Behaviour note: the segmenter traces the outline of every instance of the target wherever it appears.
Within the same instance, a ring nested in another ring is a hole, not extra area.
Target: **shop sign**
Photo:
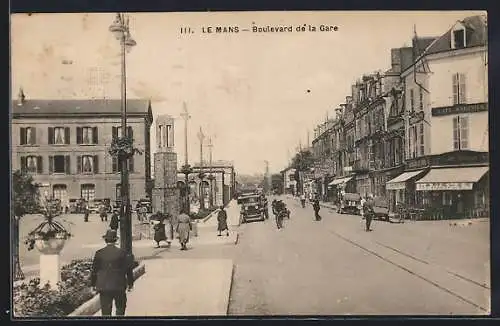
[[[395,183],[387,183],[386,185],[386,189],[389,190],[396,190],[405,189],[406,185],[405,182],[397,182]]]
[[[473,183],[467,182],[450,182],[448,183],[417,183],[416,186],[416,190],[419,191],[436,191],[457,190],[472,190],[473,188]]]
[[[470,113],[480,112],[487,111],[488,107],[487,103],[477,103],[473,104],[461,104],[452,106],[432,108],[432,116],[439,116],[459,114]]]

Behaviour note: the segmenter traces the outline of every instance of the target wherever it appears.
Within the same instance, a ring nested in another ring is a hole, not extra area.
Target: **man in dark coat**
[[[118,212],[115,210],[112,215],[109,227],[112,230],[117,231],[119,227],[119,219]]]
[[[218,236],[221,236],[221,232],[224,231],[226,231],[226,236],[229,236],[227,221],[227,214],[223,206],[220,206],[220,209],[217,216],[218,226]]]
[[[313,207],[315,215],[315,219],[316,221],[320,221],[321,220],[321,216],[319,215],[320,207],[319,200],[316,198],[313,203]]]
[[[369,194],[364,204],[362,209],[363,209],[365,220],[365,231],[367,232],[371,231],[370,227],[374,214],[374,198],[373,194]]]
[[[133,275],[133,257],[127,255],[124,250],[115,246],[115,244],[118,239],[116,231],[109,229],[103,237],[107,245],[96,252],[93,261],[91,276],[91,285],[100,295],[100,301],[102,316],[111,316],[113,301],[115,302],[116,312],[116,316],[124,316],[127,302],[126,290],[132,290],[134,282]]]

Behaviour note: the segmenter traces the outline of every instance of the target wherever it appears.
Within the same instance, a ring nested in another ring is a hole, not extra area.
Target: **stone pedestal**
[[[43,252],[40,256],[40,286],[45,286],[48,282],[50,286],[54,288],[57,287],[57,283],[61,281],[60,268],[60,254],[43,254]]]

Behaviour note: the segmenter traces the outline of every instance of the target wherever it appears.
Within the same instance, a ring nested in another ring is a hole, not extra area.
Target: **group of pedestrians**
[[[191,219],[189,215],[185,210],[182,210],[178,217],[174,221],[174,217],[170,214],[164,214],[158,211],[155,215],[153,219],[157,221],[153,227],[154,231],[154,239],[158,249],[160,246],[160,241],[166,241],[168,246],[170,246],[171,242],[175,236],[177,237],[181,246],[180,250],[187,250],[187,243],[189,242],[190,232],[193,228]]]

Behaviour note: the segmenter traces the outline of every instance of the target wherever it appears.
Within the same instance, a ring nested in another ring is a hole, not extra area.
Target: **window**
[[[122,133],[121,129],[123,129],[120,127],[112,127],[112,135],[113,139],[119,138],[122,137]],[[133,138],[133,130],[131,126],[129,126],[127,127],[128,133],[128,135]]]
[[[423,156],[425,151],[424,134],[424,126],[423,122],[419,124],[419,155],[422,156]]]
[[[35,145],[36,143],[36,128],[32,127],[21,127],[20,130],[20,145]]]
[[[453,146],[454,150],[460,150],[467,149],[469,144],[468,145],[469,131],[469,118],[466,116],[458,116],[453,118]]]
[[[121,172],[121,164],[119,164],[118,159],[115,157],[113,157],[112,160],[112,172],[115,173]],[[128,172],[133,173],[134,171],[134,157],[131,157],[128,161]]]
[[[49,156],[49,173],[61,173],[70,174],[70,156],[68,155],[56,155],[54,156]]]
[[[93,184],[82,184],[81,187],[81,198],[85,199],[87,202],[91,202],[94,201],[95,197],[95,185]]]
[[[408,142],[409,140],[409,158],[413,158],[417,157],[417,143],[418,139],[417,134],[418,131],[417,126],[411,126],[409,129]]]
[[[49,127],[48,130],[48,144],[62,145],[67,144],[65,145],[70,144],[70,131],[69,127]]]
[[[99,143],[98,142],[98,131],[97,127],[77,127],[76,132],[77,140],[77,144],[85,144],[90,145]]]
[[[414,112],[415,108],[414,107],[414,90],[412,89],[410,89],[410,112]]]
[[[465,33],[464,29],[460,29],[460,30],[453,31],[454,41],[454,48],[457,49],[464,48],[465,46]]]
[[[78,156],[77,159],[77,169],[78,173],[89,174],[94,174],[98,173],[98,155],[84,155],[82,156]]]
[[[452,75],[453,95],[453,103],[454,105],[461,104],[465,104],[466,102],[466,81],[465,74],[461,73],[457,73]]]
[[[394,139],[394,161],[395,165],[399,165],[400,164],[402,160],[401,153],[402,139],[398,137]]]
[[[422,111],[424,110],[424,100],[423,91],[422,87],[419,87],[419,110]]]
[[[40,156],[27,156],[25,157],[21,157],[21,170],[24,171],[31,173],[39,173],[39,174],[43,173],[42,164],[42,157]]]
[[[65,203],[67,198],[67,186],[63,184],[57,184],[53,186],[53,197],[54,199],[58,199],[62,202],[60,203]]]
[[[443,191],[442,196],[442,205],[445,206],[451,206],[452,204],[452,194],[448,191]]]

